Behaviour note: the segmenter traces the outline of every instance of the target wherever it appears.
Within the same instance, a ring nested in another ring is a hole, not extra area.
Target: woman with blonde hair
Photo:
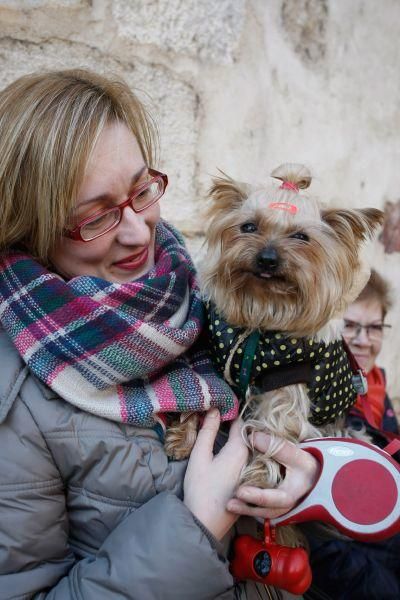
[[[159,201],[167,187],[167,176],[154,169],[154,127],[142,104],[123,82],[80,70],[27,75],[0,92],[0,598],[69,598],[190,599],[234,598],[236,592],[221,541],[241,514],[273,515],[288,511],[312,486],[317,470],[313,457],[286,445],[280,458],[288,470],[284,486],[278,490],[235,489],[248,454],[236,419],[231,426],[228,442],[214,458],[212,450],[221,418],[228,421],[236,415],[236,398],[214,371],[201,337],[203,311],[193,265],[178,232],[160,217]],[[164,413],[208,410],[189,462],[168,460],[163,447]],[[268,443],[261,433],[254,445]]]

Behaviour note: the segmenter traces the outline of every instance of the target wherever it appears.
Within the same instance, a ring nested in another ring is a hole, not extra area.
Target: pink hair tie
[[[284,181],[280,187],[280,189],[288,189],[293,191],[297,193],[299,192],[299,189],[296,184],[293,183],[288,181]]]

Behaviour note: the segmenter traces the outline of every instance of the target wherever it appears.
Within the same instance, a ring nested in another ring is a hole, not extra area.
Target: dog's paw
[[[189,446],[174,438],[172,439],[168,439],[169,436],[166,433],[166,438],[164,444],[164,449],[168,457],[174,460],[182,460],[188,458],[192,449],[193,445],[189,447]]]
[[[197,413],[191,413],[188,415],[182,415],[181,420],[172,424],[167,428],[165,436],[164,447],[167,456],[175,460],[182,460],[188,458],[195,443],[197,436],[197,430],[199,421],[199,417]]]

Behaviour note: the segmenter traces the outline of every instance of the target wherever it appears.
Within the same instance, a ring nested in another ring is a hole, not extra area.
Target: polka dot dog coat
[[[309,338],[298,338],[274,331],[261,332],[232,327],[221,318],[212,303],[206,302],[209,333],[216,367],[229,381],[240,399],[244,400],[247,388],[251,385],[252,393],[257,394],[300,382],[305,383],[311,404],[311,413],[308,420],[315,426],[320,426],[334,421],[356,402],[357,392],[353,385],[353,372],[342,339],[326,343]],[[226,371],[229,362],[229,372]]]

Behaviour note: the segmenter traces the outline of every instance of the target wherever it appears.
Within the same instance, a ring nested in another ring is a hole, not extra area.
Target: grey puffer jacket
[[[182,502],[182,484],[186,463],[168,461],[159,438],[154,431],[111,422],[83,412],[62,400],[29,373],[4,331],[0,330],[0,599],[6,599],[153,600],[185,600],[230,599],[235,597],[233,582],[219,544],[201,526]]]

